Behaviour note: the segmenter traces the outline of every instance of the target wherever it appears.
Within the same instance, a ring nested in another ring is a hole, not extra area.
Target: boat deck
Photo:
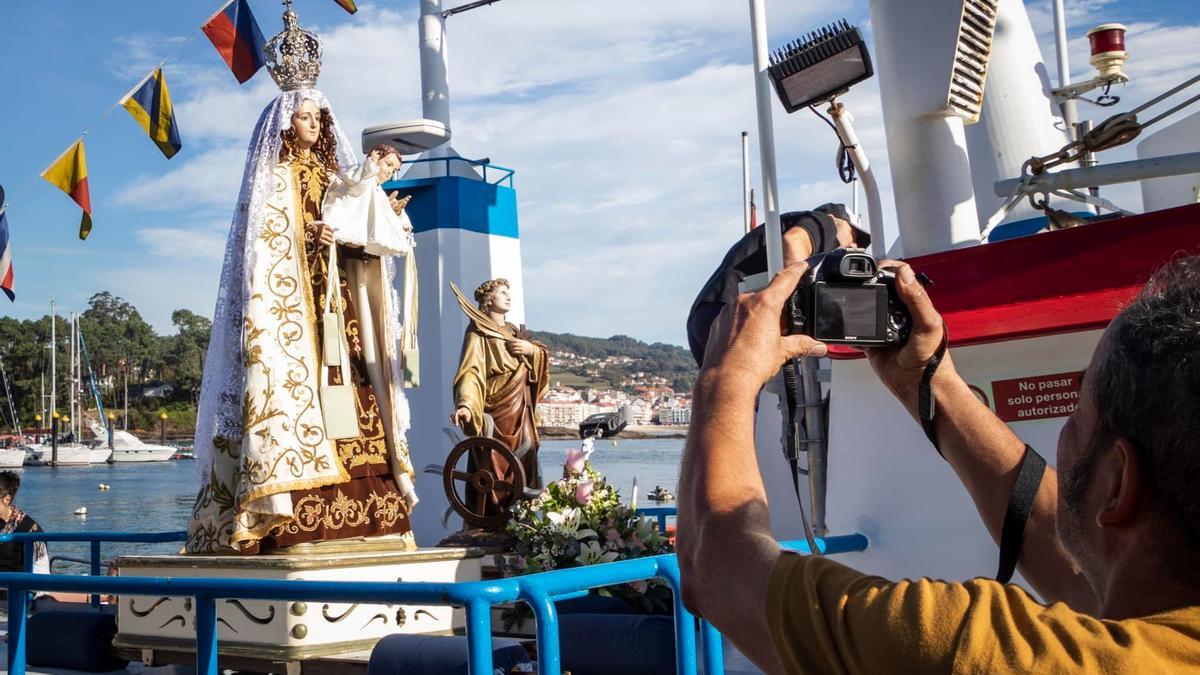
[[[370,650],[361,651],[291,663],[226,656],[221,657],[222,670],[258,672],[271,672],[289,675],[366,675],[370,655]],[[156,650],[152,654],[144,654],[135,649],[116,649],[115,653],[131,662],[125,669],[108,672],[118,674],[157,675],[191,675],[194,671],[195,656],[190,653]],[[753,675],[761,672],[726,639],[725,644],[725,672],[729,675]],[[26,671],[29,675],[75,675],[84,671],[53,668],[28,667]],[[0,638],[6,645],[8,623],[7,612],[0,608]],[[7,649],[0,649],[0,673],[8,672]],[[702,662],[698,664],[700,674],[704,672]],[[151,659],[148,664],[142,662],[143,658]]]

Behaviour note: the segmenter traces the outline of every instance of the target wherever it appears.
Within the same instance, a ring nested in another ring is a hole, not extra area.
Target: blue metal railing
[[[100,577],[101,559],[101,543],[165,543],[186,541],[187,531],[174,531],[157,533],[102,532],[33,532],[0,534],[0,543],[21,542],[23,546],[24,569],[26,573],[32,573],[34,561],[34,543],[39,542],[57,542],[90,543],[90,575]],[[99,594],[92,594],[91,603],[94,607],[99,605]]]
[[[677,507],[646,507],[637,509],[639,514],[656,518],[659,532],[665,533],[667,530],[667,521],[668,517],[675,517],[677,514]]]
[[[196,664],[198,673],[217,675],[217,598],[362,603],[406,603],[448,605],[465,608],[468,645],[468,664],[470,673],[492,673],[491,609],[495,604],[522,601],[531,606],[535,616],[539,674],[556,675],[561,672],[556,601],[584,595],[591,589],[655,578],[663,579],[671,587],[675,600],[676,672],[682,675],[697,674],[695,617],[682,605],[678,564],[675,555],[663,555],[488,581],[442,583],[426,582],[330,582],[287,580],[133,577],[74,576],[0,572],[0,585],[8,588],[8,663],[11,674],[25,674],[26,626],[30,591],[48,591],[145,595],[191,596],[195,602]],[[93,543],[93,570],[98,570],[100,541],[178,542],[179,532],[166,533],[26,533],[3,536],[31,545],[35,541],[88,541]],[[707,674],[723,674],[723,647],[720,633],[704,620],[700,622],[701,653]],[[830,554],[865,550],[869,542],[860,534],[816,539],[821,552]],[[811,552],[806,541],[781,542],[783,547],[803,553]]]
[[[432,163],[443,163],[445,176],[450,176],[450,162],[462,162],[474,167],[482,168],[483,181],[496,185],[506,183],[508,187],[513,188],[513,177],[515,170],[510,168],[492,164],[488,161],[473,160],[457,156],[451,157],[441,157],[423,158],[405,161],[405,164]],[[494,182],[488,180],[488,172],[489,168],[502,175]]]

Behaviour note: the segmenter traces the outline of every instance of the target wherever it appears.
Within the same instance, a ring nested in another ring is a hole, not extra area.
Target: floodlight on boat
[[[810,33],[778,49],[771,57],[768,72],[777,95],[788,113],[822,102],[828,101],[845,92],[852,86],[873,76],[873,68],[865,41],[857,28],[842,20]]]
[[[430,119],[415,119],[382,124],[365,128],[362,133],[363,153],[380,144],[387,144],[393,146],[402,154],[417,154],[448,142],[451,137],[451,132],[443,123]]]

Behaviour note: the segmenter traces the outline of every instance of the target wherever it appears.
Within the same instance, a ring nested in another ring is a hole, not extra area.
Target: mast
[[[750,0],[751,33],[752,37],[759,147],[763,188],[763,202],[765,209],[765,236],[769,277],[773,278],[783,267],[782,246],[782,233],[779,216],[775,150],[770,94],[771,88],[768,72],[767,30],[764,4],[763,0]]]
[[[75,313],[73,311],[70,316],[70,321],[71,339],[69,357],[69,371],[70,375],[69,386],[69,407],[71,420],[68,426],[68,431],[74,438],[74,427],[77,420],[76,409],[76,352],[77,348],[76,335]]]
[[[445,34],[445,18],[443,14],[441,0],[420,0],[419,35],[419,49],[422,90],[422,113],[424,118],[435,120],[450,130],[450,106],[448,80],[448,61]],[[453,154],[447,143],[427,151],[427,157],[442,157]]]
[[[743,207],[744,233],[748,233],[754,228],[755,223],[751,222],[751,199],[748,131],[741,131],[741,138],[742,163],[743,183]]]
[[[51,377],[50,400],[50,411],[51,417],[56,410],[56,326],[56,310],[53,298],[51,301],[51,339],[50,343],[51,359]],[[45,421],[50,422],[50,418],[48,416]]]
[[[11,392],[6,370],[3,365],[2,359],[0,359],[0,375],[3,379],[4,388],[9,410],[13,423],[14,431],[17,435],[21,435],[21,429],[17,413]]]

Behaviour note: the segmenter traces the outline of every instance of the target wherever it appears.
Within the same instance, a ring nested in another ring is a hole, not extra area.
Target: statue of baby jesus
[[[412,197],[397,199],[395,191],[388,196],[381,187],[400,168],[402,161],[398,151],[390,145],[381,144],[373,147],[361,165],[344,176],[344,180],[332,183],[326,194],[323,206],[323,220],[331,227],[337,242],[362,247],[367,254],[379,256],[396,256],[409,254],[414,244],[411,222],[403,210]]]

